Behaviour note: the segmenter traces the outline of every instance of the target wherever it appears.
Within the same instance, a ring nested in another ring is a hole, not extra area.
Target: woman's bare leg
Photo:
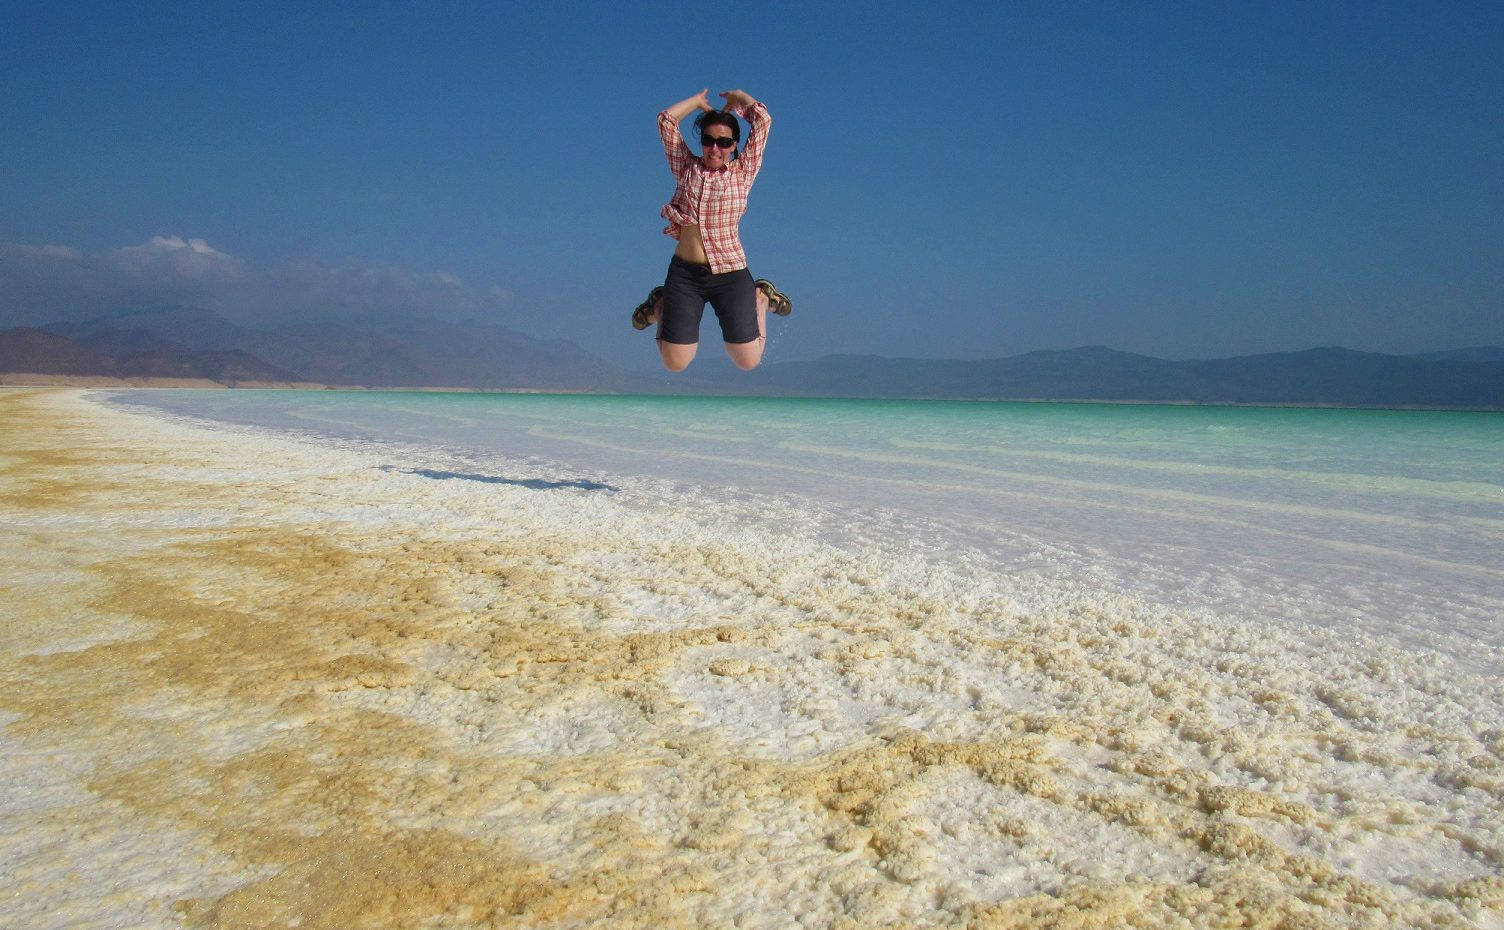
[[[756,339],[747,343],[726,343],[725,348],[728,355],[736,366],[742,370],[750,370],[758,366],[761,360],[766,341],[766,316],[768,308],[768,301],[764,292],[759,288],[756,293],[756,312],[758,335]]]
[[[697,344],[679,344],[663,342],[660,338],[658,345],[664,367],[671,372],[683,371],[691,363],[695,356],[698,348]]]
[[[654,303],[648,322],[660,324],[657,342],[663,364],[668,371],[677,372],[684,370],[693,360],[698,348],[698,344],[680,344],[664,342],[661,338],[661,326],[663,303],[661,295]]]

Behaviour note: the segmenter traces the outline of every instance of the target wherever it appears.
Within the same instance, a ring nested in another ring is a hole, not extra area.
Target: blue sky
[[[247,320],[295,317],[323,304],[479,317],[578,344],[620,363],[654,365],[650,341],[626,325],[627,311],[662,275],[672,248],[656,213],[673,190],[653,128],[657,110],[702,88],[743,88],[770,105],[774,134],[742,231],[754,274],[772,278],[795,299],[795,315],[771,331],[770,360],[844,352],[972,359],[1093,343],[1169,357],[1208,357],[1334,344],[1395,353],[1504,342],[1504,6],[1494,3],[1040,4],[716,4],[436,5],[81,5],[11,9],[0,42],[0,304],[49,287],[80,306],[102,292],[184,295]],[[170,259],[144,262],[154,240]],[[69,255],[90,272],[58,270]],[[192,262],[217,260],[218,278]]]

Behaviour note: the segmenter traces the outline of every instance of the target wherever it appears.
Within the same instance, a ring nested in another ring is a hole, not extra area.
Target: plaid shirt
[[[658,125],[669,164],[677,184],[672,200],[662,209],[661,216],[670,222],[663,232],[677,240],[682,226],[699,225],[711,273],[721,273],[747,268],[747,261],[739,237],[738,223],[746,208],[748,194],[760,168],[771,119],[765,106],[760,102],[748,107],[732,107],[731,111],[742,117],[751,127],[745,146],[739,156],[724,168],[714,172],[706,171],[700,157],[693,154],[684,141],[677,121],[666,110],[658,115]]]

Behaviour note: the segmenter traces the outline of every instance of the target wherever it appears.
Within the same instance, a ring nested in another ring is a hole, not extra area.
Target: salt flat
[[[0,808],[0,924],[30,927],[718,927],[1504,926],[1504,689],[1445,657],[1208,611],[1177,611],[1111,588],[1019,577],[1002,566],[956,567],[877,545],[841,548],[799,531],[752,530],[711,510],[647,514],[553,475],[507,474],[502,481],[436,481],[420,472],[443,464],[229,427],[210,429],[105,407],[78,390],[0,390]]]

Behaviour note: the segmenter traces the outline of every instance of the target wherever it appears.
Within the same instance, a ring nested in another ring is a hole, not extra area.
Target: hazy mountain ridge
[[[177,348],[180,352],[236,353],[282,376],[260,379],[371,387],[422,386],[618,391],[642,388],[643,378],[593,356],[569,342],[538,340],[496,324],[452,323],[399,315],[352,323],[333,319],[262,329],[240,326],[213,312],[197,308],[168,306],[87,321],[47,324],[43,329],[109,359],[117,356],[106,348],[120,349],[131,343]],[[48,364],[45,356],[33,359],[31,369],[8,368],[43,373],[36,366]],[[195,376],[222,380],[204,369]]]
[[[768,364],[743,376],[745,393],[868,395],[879,385],[886,396],[1033,400],[1037,399],[1272,404],[1328,404],[1362,406],[1504,407],[1504,360],[1468,361],[1370,353],[1334,347],[1206,360],[1173,361],[1095,346],[1076,349],[1036,351],[1006,358],[970,361],[906,359],[871,356],[830,356],[810,362]],[[1493,358],[1491,347],[1438,354],[1465,358]]]
[[[1497,362],[1504,361],[1504,347],[1498,346],[1483,346],[1433,352],[1417,353],[1408,357],[1432,360],[1476,362]]]
[[[193,350],[161,340],[146,330],[103,330],[76,340],[43,329],[21,328],[0,331],[0,372],[138,378],[204,379],[221,383],[253,382],[295,382],[301,380],[295,373],[272,365],[241,350],[217,351]]]
[[[331,319],[264,330],[240,326],[210,311],[188,307],[156,307],[115,317],[0,331],[0,371],[46,374],[205,378],[219,382],[266,381],[378,387],[451,387],[613,392],[1060,400],[1504,408],[1504,347],[1479,347],[1401,356],[1331,347],[1207,360],[1169,360],[1097,346],[1035,351],[998,359],[948,360],[835,355],[804,362],[769,362],[750,373],[705,366],[668,378],[628,371],[589,354],[572,342],[539,340],[497,324],[435,321],[400,315],[350,322]]]
[[[114,362],[66,337],[36,327],[17,327],[0,331],[0,371],[68,375],[114,374]]]

